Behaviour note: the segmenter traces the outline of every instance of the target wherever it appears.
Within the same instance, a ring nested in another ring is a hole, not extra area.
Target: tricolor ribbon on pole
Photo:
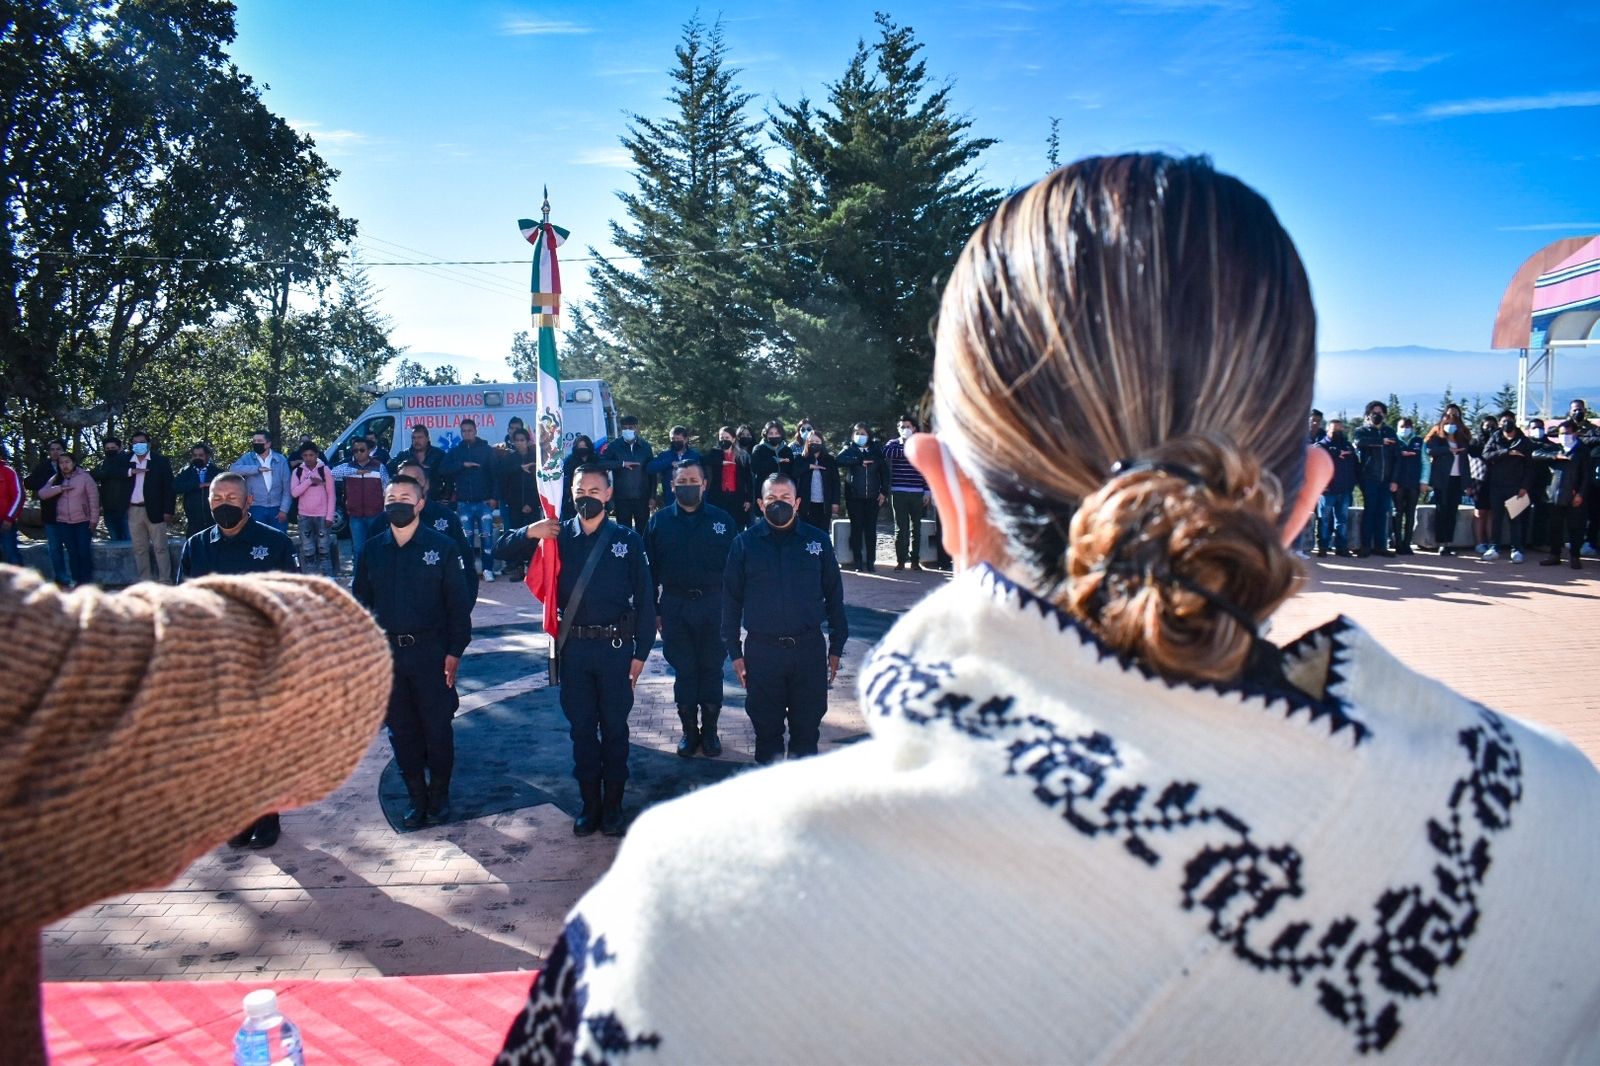
[[[566,241],[569,232],[550,223],[550,206],[546,188],[541,222],[521,218],[518,224],[525,239],[533,245],[531,314],[537,334],[538,369],[537,384],[537,424],[533,427],[538,465],[537,480],[545,518],[559,518],[562,508],[564,440],[561,409],[560,371],[555,342],[555,329],[559,322],[561,285],[556,249]],[[557,540],[543,541],[527,574],[526,583],[532,594],[542,603],[545,630],[554,637],[559,628],[557,594],[560,566]]]

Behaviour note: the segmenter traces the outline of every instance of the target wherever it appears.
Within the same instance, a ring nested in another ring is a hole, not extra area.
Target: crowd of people
[[[394,455],[375,433],[351,440],[342,461],[331,464],[323,449],[307,435],[285,454],[266,430],[253,434],[251,448],[225,468],[216,463],[211,445],[197,442],[178,471],[142,429],[130,435],[128,450],[115,434],[104,437],[98,466],[87,470],[62,438],[48,442],[48,454],[25,476],[12,468],[0,447],[0,561],[21,565],[17,528],[26,493],[35,494],[55,579],[66,588],[94,581],[92,539],[100,532],[111,542],[131,542],[139,580],[174,581],[166,537],[181,513],[188,538],[213,526],[208,487],[226,470],[244,477],[253,520],[286,533],[295,526],[300,570],[332,577],[340,573],[339,517],[342,509],[352,573],[367,539],[384,528],[384,492],[405,466],[427,485],[427,503],[448,512],[449,531],[478,580],[493,582],[507,564],[495,557],[496,528],[512,529],[542,517],[535,451],[523,420],[512,418],[502,444],[490,445],[471,418],[460,422],[460,442],[447,450],[434,444],[427,428],[415,427],[407,449]],[[852,566],[861,572],[876,572],[880,511],[891,507],[895,529],[895,570],[921,570],[920,522],[932,512],[926,482],[904,455],[903,443],[919,426],[910,414],[899,421],[896,437],[884,443],[865,422],[856,425],[844,447],[830,450],[810,420],[802,420],[790,436],[778,420],[766,423],[759,441],[750,426],[723,427],[714,446],[696,449],[685,426],[673,427],[667,447],[658,451],[640,434],[637,416],[624,415],[617,435],[597,449],[590,436],[578,434],[564,462],[563,521],[573,518],[572,473],[585,464],[610,473],[614,494],[607,511],[621,524],[643,533],[651,514],[670,500],[673,470],[686,461],[703,465],[709,502],[725,510],[741,531],[756,518],[762,481],[776,472],[796,479],[801,519],[828,531],[835,516],[849,518]],[[934,565],[948,568],[948,559],[938,552]]]
[[[1542,565],[1567,564],[1581,570],[1583,557],[1600,550],[1600,492],[1590,491],[1600,480],[1600,430],[1583,399],[1574,399],[1564,420],[1550,423],[1533,417],[1524,431],[1511,410],[1483,418],[1475,430],[1467,424],[1460,406],[1447,404],[1435,424],[1424,432],[1407,416],[1391,426],[1386,405],[1376,400],[1367,405],[1362,423],[1352,431],[1339,419],[1325,421],[1321,411],[1312,410],[1307,441],[1329,454],[1335,474],[1321,496],[1315,518],[1300,536],[1298,555],[1359,557],[1413,555],[1418,505],[1426,499],[1434,505],[1433,546],[1438,555],[1458,554],[1460,510],[1465,503],[1472,511],[1472,551],[1488,562],[1500,559],[1504,549],[1513,563],[1523,563],[1526,550],[1547,549]],[[1350,511],[1359,493],[1362,509],[1358,545],[1352,550],[1349,537]]]

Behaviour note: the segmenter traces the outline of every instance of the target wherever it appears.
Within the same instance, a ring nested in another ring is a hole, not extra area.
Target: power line
[[[15,258],[36,258],[80,259],[87,258],[145,262],[168,262],[177,264],[250,266],[257,267],[290,267],[307,265],[297,261],[243,260],[137,255],[116,253],[66,252],[42,250]],[[647,255],[596,256],[563,258],[559,261],[564,264],[629,261],[650,261],[726,253],[776,249],[831,242],[839,238],[816,238],[804,240],[761,244],[757,243]],[[430,260],[410,261],[388,260],[362,260],[359,265],[366,267],[426,267],[512,265],[528,266],[528,259],[507,260]],[[862,246],[903,245],[899,241],[880,239],[861,242]]]

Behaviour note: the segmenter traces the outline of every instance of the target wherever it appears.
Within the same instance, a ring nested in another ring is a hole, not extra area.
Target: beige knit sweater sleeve
[[[0,566],[0,931],[40,927],[102,897],[171,881],[195,858],[265,811],[307,804],[327,794],[351,774],[383,717],[392,678],[387,642],[365,611],[343,590],[320,578],[280,575],[203,578],[176,588],[144,584],[114,595],[92,588],[64,594],[29,571]]]

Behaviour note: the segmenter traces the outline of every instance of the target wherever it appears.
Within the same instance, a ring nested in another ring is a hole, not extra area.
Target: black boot
[[[442,825],[449,820],[450,814],[449,790],[451,777],[450,771],[440,772],[434,771],[428,786],[426,825]]]
[[[605,781],[604,786],[602,812],[602,831],[606,836],[617,837],[624,835],[622,820],[622,807],[625,783],[620,781]]]
[[[701,741],[703,753],[708,757],[716,757],[720,755],[723,747],[717,734],[717,725],[721,709],[721,705],[703,705],[701,709]]]
[[[677,746],[676,753],[682,757],[692,757],[700,747],[701,741],[700,731],[696,723],[696,707],[690,706],[686,708],[680,707],[679,714],[684,734]]]
[[[418,771],[413,774],[401,774],[408,794],[410,806],[403,817],[402,824],[405,828],[417,828],[422,826],[426,820],[428,805],[427,783],[423,771]]]
[[[582,800],[582,811],[574,821],[573,831],[576,836],[592,836],[601,826],[602,790],[600,781],[579,784]]]
[[[268,848],[275,844],[279,838],[280,832],[280,816],[276,811],[263,816],[253,824],[249,845],[250,849],[259,850]]]

